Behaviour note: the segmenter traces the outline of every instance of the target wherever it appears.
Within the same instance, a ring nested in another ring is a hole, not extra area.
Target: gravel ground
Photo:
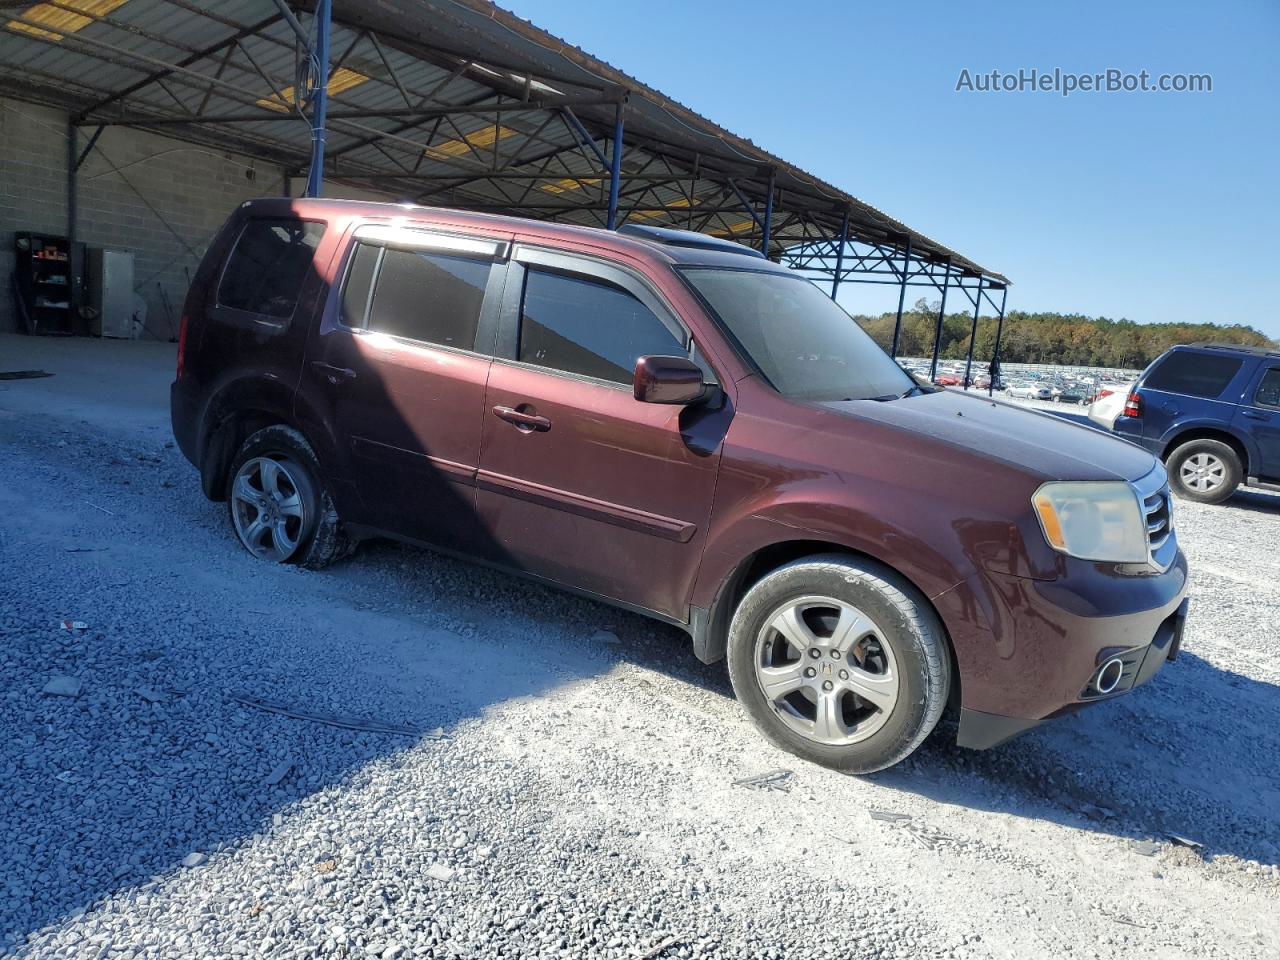
[[[1064,719],[989,753],[962,752],[937,735],[906,765],[859,779],[799,763],[759,739],[732,699],[722,667],[700,666],[678,630],[395,544],[366,544],[354,560],[319,574],[261,564],[238,547],[221,506],[203,500],[195,473],[169,442],[166,396],[170,346],[0,339],[0,369],[44,367],[56,377],[0,384],[0,956],[48,958],[419,957],[1280,957],[1280,638],[1279,498],[1249,492],[1216,509],[1178,504],[1179,535],[1194,567],[1194,601],[1182,658],[1134,695]]]

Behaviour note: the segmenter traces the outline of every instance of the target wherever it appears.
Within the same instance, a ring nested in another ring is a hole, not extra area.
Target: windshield
[[[774,273],[712,268],[685,268],[682,272],[770,383],[784,396],[805,400],[889,399],[904,396],[918,385],[863,331],[851,317],[808,280]]]

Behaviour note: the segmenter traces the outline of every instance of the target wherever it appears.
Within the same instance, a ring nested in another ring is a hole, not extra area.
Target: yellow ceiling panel
[[[719,236],[734,235],[739,233],[748,232],[753,228],[755,224],[753,220],[745,220],[726,226],[724,229],[709,231],[710,235],[715,236]]]
[[[651,219],[660,217],[670,212],[670,209],[658,210],[654,210],[635,210],[628,214],[628,219]],[[670,201],[667,205],[668,208],[688,208],[697,200],[683,197]]]
[[[20,16],[53,29],[46,30],[29,23],[13,20],[8,21],[7,26],[16,30],[60,42],[65,34],[77,32],[92,23],[98,18],[110,14],[128,0],[64,0],[64,6],[57,6],[47,3],[38,3],[21,11]],[[65,7],[74,8],[74,12]]]
[[[425,148],[424,152],[431,157],[442,160],[452,159],[469,153],[474,149],[491,148],[497,141],[518,135],[519,131],[503,126],[487,126],[457,139],[446,141],[437,145]]]
[[[331,74],[327,89],[329,96],[341,93],[366,82],[369,78],[365,75],[341,66]],[[295,105],[296,95],[293,85],[283,88],[280,95],[273,94],[269,97],[257,101],[258,106],[281,112],[287,112]]]
[[[540,189],[548,193],[558,194],[580,189],[589,186],[594,186],[601,182],[601,178],[573,179],[563,179],[542,185]]]

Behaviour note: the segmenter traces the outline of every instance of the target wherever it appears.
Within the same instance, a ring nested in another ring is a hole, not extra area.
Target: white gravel
[[[733,703],[722,668],[700,666],[678,630],[398,545],[368,544],[353,561],[319,574],[261,564],[238,547],[221,507],[203,500],[195,473],[167,441],[168,346],[0,338],[0,369],[47,368],[55,378],[0,383],[0,956],[45,958],[422,957],[1280,957],[1280,559],[1280,499],[1250,492],[1217,509],[1178,504],[1179,534],[1194,567],[1194,597],[1184,656],[1136,694],[1044,727],[992,753],[963,752],[936,737],[909,763],[862,780],[805,765],[767,746]],[[279,709],[338,722],[366,721],[423,734],[371,733],[279,713]]]

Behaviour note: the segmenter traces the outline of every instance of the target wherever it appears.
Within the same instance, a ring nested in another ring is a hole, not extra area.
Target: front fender
[[[914,531],[900,527],[890,518],[849,505],[795,498],[758,505],[728,523],[713,523],[694,594],[695,605],[709,605],[720,588],[744,562],[761,551],[787,542],[812,541],[840,547],[868,556],[900,572],[928,598],[949,589],[972,572],[972,564],[958,551],[946,549],[940,537],[931,542]]]

